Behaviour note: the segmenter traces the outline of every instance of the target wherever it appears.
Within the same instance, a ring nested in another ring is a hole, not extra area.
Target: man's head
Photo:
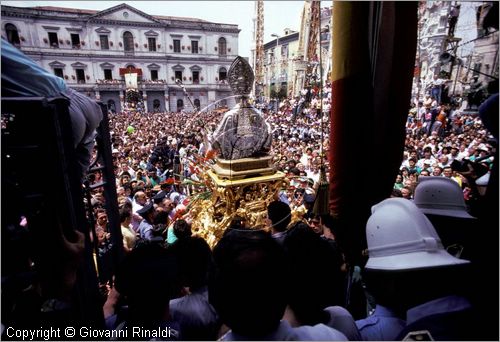
[[[123,260],[116,273],[115,284],[117,291],[127,299],[129,307],[129,321],[132,325],[140,324],[146,326],[157,324],[168,317],[170,299],[175,298],[180,292],[177,261],[171,252],[165,249],[158,244],[145,244],[131,251]]]
[[[134,194],[134,198],[135,202],[141,205],[145,205],[147,201],[147,197],[144,191],[138,191]]]
[[[268,217],[271,222],[272,228],[274,231],[279,232],[285,231],[287,227],[291,221],[291,211],[290,206],[283,202],[279,201],[274,201],[269,204],[268,209]]]
[[[442,167],[436,166],[433,168],[433,172],[432,175],[435,176],[441,176],[442,170],[444,169],[440,168]]]
[[[405,199],[411,199],[412,197],[412,190],[408,186],[404,186],[401,190],[402,197]]]
[[[191,225],[186,221],[182,219],[178,219],[180,220],[175,221],[173,228],[175,236],[179,239],[185,239],[191,237],[192,233],[191,229]]]
[[[277,243],[269,234],[261,230],[231,230],[219,241],[214,250],[215,269],[213,282],[209,286],[209,296],[210,302],[218,312],[223,323],[232,329],[234,333],[249,337],[259,338],[273,331],[279,324],[284,312],[287,303],[288,269],[282,248]]]
[[[458,267],[467,266],[469,261],[456,258],[451,255],[445,250],[437,233],[430,221],[412,201],[407,201],[400,198],[389,198],[372,207],[372,213],[366,225],[366,234],[369,257],[366,267],[368,285],[375,294],[380,304],[400,307],[404,309],[447,294],[454,290],[453,282],[462,275]]]

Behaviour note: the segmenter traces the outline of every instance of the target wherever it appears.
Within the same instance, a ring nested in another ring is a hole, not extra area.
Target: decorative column
[[[122,111],[122,113],[125,109],[124,96],[123,94],[118,95],[120,96],[120,111]]]
[[[144,112],[147,113],[148,111],[147,99],[147,95],[146,92],[144,92],[143,97],[144,108]]]
[[[164,92],[165,106],[165,110],[166,112],[170,112],[170,107],[168,91],[166,89]]]

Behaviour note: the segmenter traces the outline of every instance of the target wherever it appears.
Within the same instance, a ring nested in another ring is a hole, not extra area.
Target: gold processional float
[[[270,150],[272,141],[271,127],[265,120],[260,111],[251,105],[249,97],[254,81],[254,75],[251,67],[246,60],[239,56],[233,62],[228,73],[228,82],[237,100],[236,106],[225,114],[214,132],[208,138],[210,144],[217,153],[215,163],[204,169],[199,175],[206,190],[192,197],[185,218],[191,221],[193,233],[204,238],[210,246],[214,247],[235,218],[245,220],[247,227],[258,229],[264,228],[268,204],[276,199],[284,181],[285,176],[284,172],[276,171],[272,165],[272,157],[268,154]]]

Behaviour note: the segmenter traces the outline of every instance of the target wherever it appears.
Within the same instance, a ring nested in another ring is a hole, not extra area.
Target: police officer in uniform
[[[475,330],[478,325],[475,318],[473,307],[467,298],[470,287],[468,274],[470,265],[470,261],[454,257],[445,250],[437,233],[430,221],[413,202],[400,198],[389,198],[372,207],[372,214],[367,223],[366,230],[369,258],[365,268],[364,278],[367,283],[368,291],[373,294],[377,303],[375,313],[366,319],[356,322],[362,338],[370,340],[471,340],[477,338]]]

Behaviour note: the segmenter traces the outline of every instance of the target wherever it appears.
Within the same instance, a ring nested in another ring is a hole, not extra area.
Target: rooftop
[[[102,11],[103,10],[96,10],[82,9],[72,8],[53,6],[37,6],[33,7],[23,7],[27,9],[46,11],[54,11],[66,13],[94,15]],[[152,15],[153,18],[160,20],[173,20],[193,22],[200,22],[209,23],[211,22],[198,18],[184,17],[168,16],[158,15]],[[5,6],[8,7],[10,6]]]

